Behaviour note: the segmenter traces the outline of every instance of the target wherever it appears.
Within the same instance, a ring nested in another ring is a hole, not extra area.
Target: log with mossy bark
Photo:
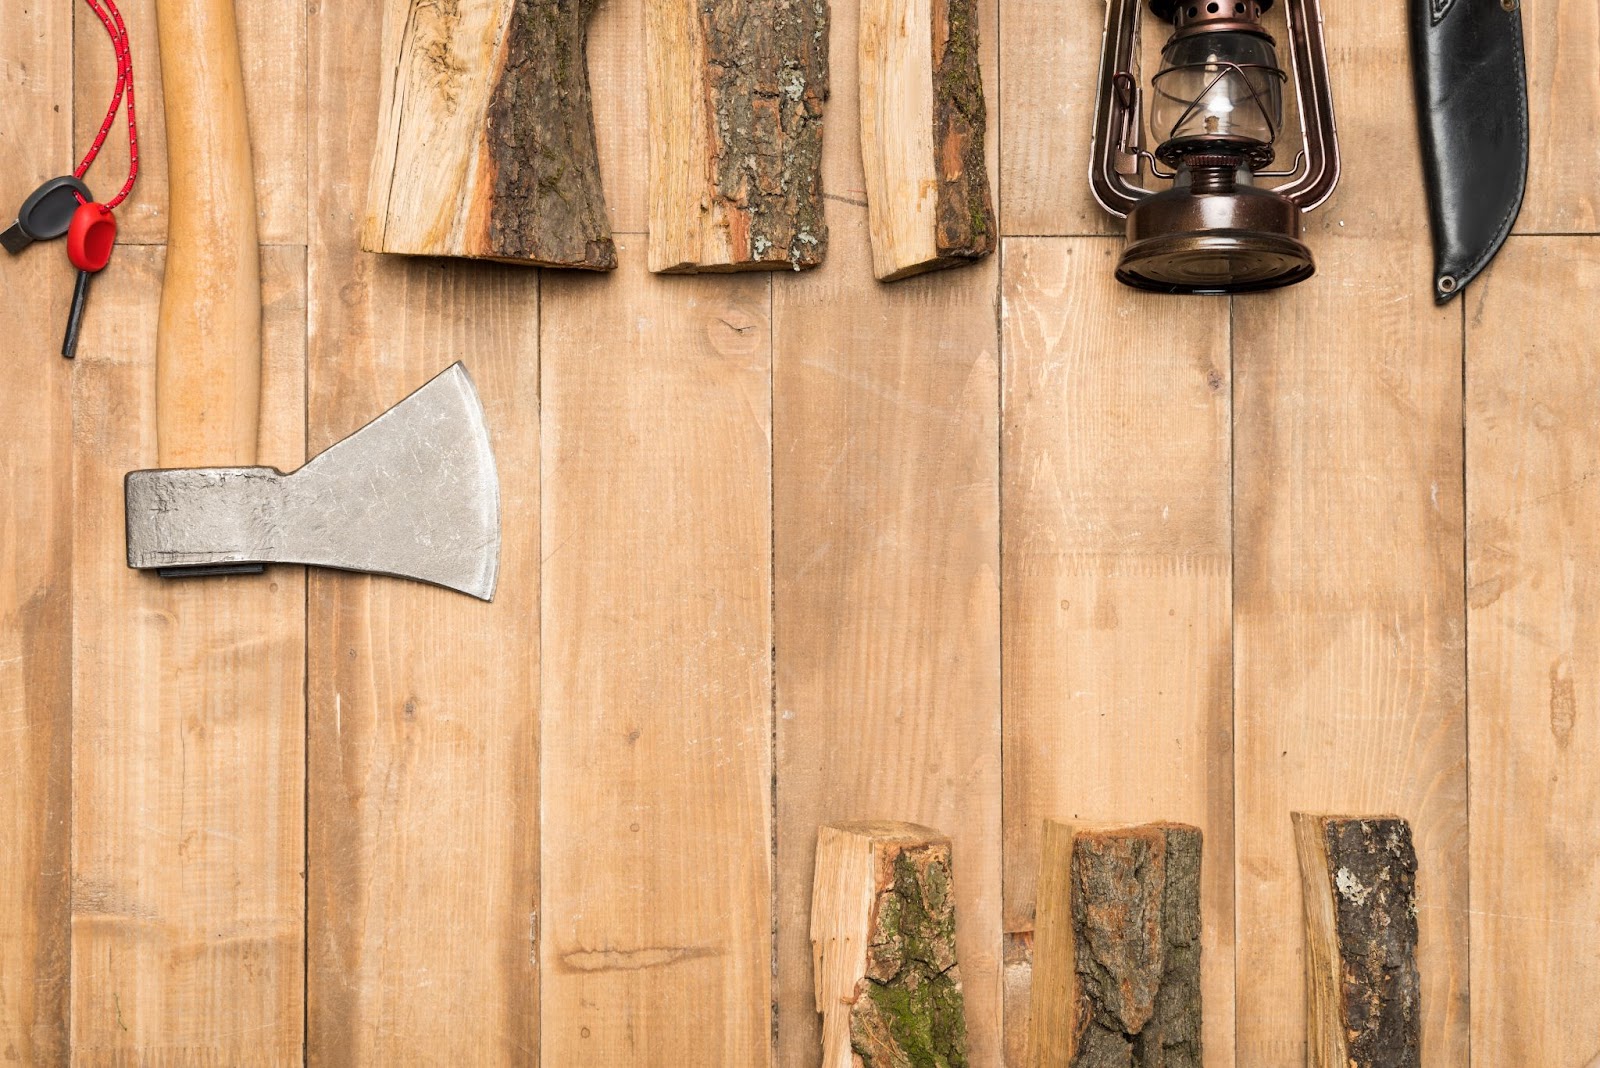
[[[986,111],[980,64],[976,0],[862,0],[859,45],[861,143],[875,275],[884,282],[971,262],[990,254],[996,245],[997,229],[985,162]]]
[[[826,0],[645,0],[649,139],[649,266],[652,271],[679,273],[813,268],[824,260],[827,242],[821,175],[823,112],[828,92],[828,9]]]
[[[586,60],[587,23],[596,0],[486,0],[471,4],[440,4],[424,0],[389,0],[384,22],[384,74],[378,134],[361,245],[368,251],[421,255],[470,257],[541,266],[610,270],[617,259],[601,186]]]
[[[1029,1064],[1034,1068],[1201,1068],[1200,915],[1199,890],[1202,836],[1196,827],[1165,823],[1125,826],[1068,823],[1051,820],[1045,823],[1036,908]]]
[[[963,1068],[968,1064],[962,989],[955,947],[955,923],[950,840],[932,829],[908,823],[860,822],[825,826],[819,830],[811,923],[816,1004],[823,1018],[823,1068],[894,1068],[917,1065]]]
[[[1296,812],[1292,817],[1302,879],[1306,934],[1308,1046],[1312,1068],[1421,1068],[1420,976],[1417,964],[1416,855],[1408,822],[1396,816],[1330,816]]]

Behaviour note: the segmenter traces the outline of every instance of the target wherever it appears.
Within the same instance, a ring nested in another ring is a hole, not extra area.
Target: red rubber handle
[[[96,202],[79,204],[70,222],[67,237],[67,251],[70,262],[80,271],[97,272],[107,266],[116,238],[116,223],[112,211],[103,204]]]

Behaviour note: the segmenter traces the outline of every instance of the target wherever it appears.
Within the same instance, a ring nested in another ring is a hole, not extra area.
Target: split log
[[[821,175],[823,108],[828,92],[826,0],[717,0],[646,0],[648,105],[651,159],[649,189],[649,266],[652,271],[682,273],[815,267],[824,260],[827,242]]]
[[[429,0],[388,0],[384,30],[384,72],[379,125],[362,247],[373,252],[482,258],[529,265],[609,270],[617,264],[603,197],[591,108],[586,56],[587,20],[597,0],[488,0],[472,4],[439,4]]]
[[[1201,1064],[1200,909],[1199,894],[1202,836],[1197,827],[1160,823],[1133,826],[1102,826],[1046,821],[1038,887],[1033,966],[1031,1064],[1035,1068],[1198,1068]]]
[[[986,114],[979,58],[976,0],[862,0],[859,45],[861,138],[875,276],[890,281],[937,269],[969,263],[994,251],[997,229],[984,156]]]
[[[860,822],[825,826],[819,830],[811,922],[816,1005],[823,1018],[823,1068],[888,1068],[924,1064],[963,1068],[968,1064],[962,989],[956,955],[950,840],[936,831],[910,823]]]
[[[1416,960],[1418,931],[1415,896],[1417,864],[1409,823],[1395,816],[1344,817],[1296,813],[1292,816],[1302,878],[1306,931],[1308,1046],[1313,1068],[1420,1068],[1420,978]]]

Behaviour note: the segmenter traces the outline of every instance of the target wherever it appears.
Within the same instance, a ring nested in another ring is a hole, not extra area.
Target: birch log
[[[996,226],[984,155],[986,113],[978,51],[976,0],[862,0],[859,45],[861,140],[875,275],[884,282],[973,261],[992,252],[996,241]]]
[[[823,1068],[898,1068],[903,1065],[936,1065],[963,1068],[968,1064],[962,988],[956,959],[950,840],[936,831],[910,823],[864,822],[824,826],[819,831],[811,924],[816,1002],[823,1019]]]
[[[1416,961],[1418,931],[1415,895],[1417,864],[1409,823],[1395,816],[1345,817],[1294,813],[1292,817],[1301,871],[1305,910],[1309,1063],[1315,1068],[1420,1068],[1420,976]]]
[[[1200,914],[1199,889],[1202,837],[1196,827],[1160,823],[1123,827],[1061,823],[1046,820],[1037,897],[1029,1065],[1039,1068],[1201,1068]]]
[[[646,44],[650,153],[648,262],[651,271],[681,273],[815,267],[824,260],[827,242],[821,175],[823,108],[828,92],[827,0],[646,0]]]
[[[600,178],[586,59],[587,20],[597,0],[486,0],[471,4],[440,4],[430,0],[388,0],[384,26],[384,81],[362,246],[366,251],[479,258],[541,266],[610,270],[617,263]]]

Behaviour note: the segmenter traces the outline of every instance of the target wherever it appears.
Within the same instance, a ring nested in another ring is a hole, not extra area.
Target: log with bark
[[[1035,923],[1030,1051],[1032,1068],[1201,1068],[1200,912],[1199,895],[1202,837],[1198,828],[1166,822],[1126,827],[1049,821],[1045,823]]]
[[[862,0],[859,45],[861,139],[875,275],[885,282],[975,261],[995,248],[997,230],[984,157],[986,113],[980,65],[976,0]]]
[[[441,4],[426,0],[389,0],[384,22],[384,85],[362,245],[366,251],[480,258],[542,266],[608,270],[617,262],[600,180],[586,59],[587,22],[597,0],[488,0],[475,4]]]
[[[899,1068],[906,1065],[937,1065],[943,1068],[964,1068],[968,1063],[962,988],[956,956],[950,840],[936,831],[910,823],[860,822],[824,826],[819,830],[811,923],[816,1004],[823,1018],[823,1068]]]
[[[1292,817],[1302,878],[1306,932],[1308,1047],[1313,1068],[1420,1068],[1420,977],[1417,965],[1416,858],[1409,823],[1395,816],[1347,817],[1296,813]]]
[[[681,273],[815,267],[824,260],[827,241],[821,178],[823,110],[828,91],[828,10],[826,0],[646,0],[646,69],[650,141],[649,210],[649,266],[652,271]]]

